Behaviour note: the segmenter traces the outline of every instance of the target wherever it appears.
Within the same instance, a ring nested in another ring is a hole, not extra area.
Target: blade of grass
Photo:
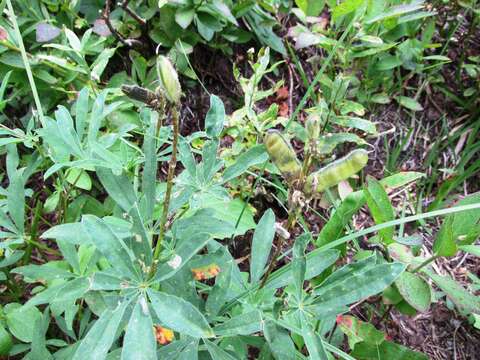
[[[12,5],[11,0],[6,0],[7,5],[10,19],[14,27],[15,33],[17,40],[21,53],[22,58],[25,68],[30,85],[33,95],[38,114],[39,119],[42,126],[45,126],[44,119],[44,115],[42,107],[31,69],[26,52],[21,33],[18,24],[16,16]]]

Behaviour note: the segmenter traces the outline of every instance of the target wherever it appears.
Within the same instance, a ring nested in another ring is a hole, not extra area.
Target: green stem
[[[27,265],[30,261],[31,254],[34,246],[34,242],[37,242],[38,236],[38,227],[39,221],[41,217],[42,203],[37,196],[36,201],[35,208],[30,230],[30,240],[27,244],[27,246],[24,257],[23,258],[23,263]]]
[[[424,261],[418,266],[414,269],[413,268],[412,273],[416,273],[424,267],[428,265],[432,262],[436,260],[436,259],[440,257],[438,255],[434,255],[428,258]]]
[[[39,119],[43,127],[45,126],[44,119],[44,114],[35,83],[26,52],[22,37],[12,5],[10,0],[6,0],[7,6],[9,11],[9,15],[13,24],[18,43],[21,53],[22,58],[25,68],[30,85],[38,113]]]
[[[152,276],[155,272],[157,263],[159,258],[163,240],[165,235],[169,208],[172,189],[173,187],[173,179],[177,161],[176,157],[177,153],[177,148],[179,132],[179,113],[178,109],[175,105],[172,109],[172,119],[173,131],[172,152],[170,159],[167,177],[167,186],[164,200],[163,205],[163,209],[158,239],[155,248],[153,259],[152,272]]]

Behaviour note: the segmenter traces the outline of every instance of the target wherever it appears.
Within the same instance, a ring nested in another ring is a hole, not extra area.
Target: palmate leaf
[[[351,273],[347,278],[343,278],[324,286],[321,286],[314,291],[315,297],[314,305],[318,309],[324,308],[328,309],[334,306],[336,307],[344,305],[348,305],[376,294],[382,291],[390,285],[405,269],[405,265],[400,263],[385,263],[359,270]]]
[[[226,336],[249,335],[263,330],[263,322],[262,313],[257,310],[235,316],[214,328],[215,334],[219,336]]]
[[[268,209],[263,215],[258,224],[253,235],[250,268],[251,283],[254,284],[259,281],[262,275],[269,256],[275,234],[275,216],[272,210]]]
[[[152,330],[153,326],[153,323],[145,297],[142,294],[138,299],[128,323],[124,339],[121,360],[153,360],[157,359],[156,352],[156,342],[154,334]]]
[[[310,356],[309,358],[313,360],[328,360],[329,358],[325,349],[321,338],[319,334],[315,332],[313,328],[309,322],[305,313],[302,311],[299,313],[302,326],[302,335],[306,345],[308,351]]]
[[[105,310],[97,321],[96,321],[78,347],[72,359],[73,360],[84,360],[87,353],[91,359],[101,360],[105,359],[109,350],[115,339],[117,331],[126,309],[129,304],[129,301],[124,301],[114,309],[109,309]]]
[[[172,329],[182,334],[186,334],[195,338],[206,338],[214,336],[214,334],[208,322],[199,310],[195,306],[181,298],[151,289],[148,289],[147,292],[152,304],[153,308],[161,322],[167,327]]]
[[[100,252],[106,257],[112,267],[117,270],[120,274],[124,274],[132,279],[140,279],[141,276],[133,261],[134,258],[132,253],[128,248],[122,239],[119,238],[105,222],[104,220],[92,215],[84,215],[81,222],[85,233],[88,234],[91,243],[95,245]]]
[[[146,205],[146,220],[149,221],[153,214],[155,200],[157,167],[157,159],[156,152],[157,148],[155,139],[158,120],[158,113],[146,108],[142,111],[141,116],[143,121],[146,126],[146,129],[143,147],[144,156],[145,160],[144,164],[142,180],[142,189]]]
[[[205,339],[204,342],[210,355],[212,358],[212,360],[236,360],[236,357],[235,357],[224,350],[214,343]]]
[[[205,130],[208,136],[215,138],[219,137],[223,129],[224,124],[225,120],[225,110],[224,105],[222,101],[219,97],[215,95],[210,95],[210,108],[206,116],[205,121]]]

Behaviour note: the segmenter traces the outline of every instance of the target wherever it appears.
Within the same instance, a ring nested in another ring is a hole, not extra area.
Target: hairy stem
[[[179,113],[178,109],[175,105],[172,109],[173,140],[172,143],[172,152],[169,164],[167,178],[167,186],[164,200],[163,204],[163,208],[158,239],[155,248],[153,259],[152,274],[154,273],[158,259],[159,258],[163,240],[165,235],[168,216],[168,211],[170,203],[171,194],[173,186],[173,179],[177,161],[176,157],[177,153],[177,148],[179,132]]]

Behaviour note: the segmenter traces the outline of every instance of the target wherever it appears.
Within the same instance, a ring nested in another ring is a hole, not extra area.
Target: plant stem
[[[158,239],[155,248],[153,259],[152,274],[155,272],[156,264],[160,255],[160,251],[162,246],[162,242],[164,238],[166,230],[166,226],[168,215],[168,211],[170,203],[171,194],[173,186],[173,178],[176,167],[176,163],[177,161],[176,157],[178,140],[179,132],[179,113],[178,109],[175,105],[172,109],[173,140],[172,143],[172,152],[169,164],[167,178],[167,186],[163,204],[163,209]]]
[[[422,268],[426,266],[440,257],[438,255],[434,255],[428,258],[419,265],[419,266],[412,270],[412,273],[415,273],[422,269]]]
[[[23,259],[23,264],[29,264],[31,255],[34,245],[34,243],[38,242],[38,228],[39,220],[41,217],[42,203],[37,196],[36,200],[35,198],[36,204],[34,210],[33,218],[32,220],[30,232],[30,237],[31,241],[28,242]]]
[[[43,128],[45,126],[44,119],[44,115],[42,107],[33,76],[30,66],[26,51],[24,45],[22,37],[12,5],[10,0],[6,1],[9,12],[9,15],[13,24],[18,43],[21,53],[22,58],[25,68],[30,85],[33,95],[39,118],[40,122]]]

